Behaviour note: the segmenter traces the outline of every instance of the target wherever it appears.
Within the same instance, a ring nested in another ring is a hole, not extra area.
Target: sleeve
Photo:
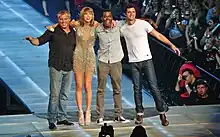
[[[147,33],[149,33],[155,29],[150,25],[151,24],[146,21],[143,21],[142,19],[143,25],[141,26],[143,26]]]
[[[44,33],[44,34],[39,37],[38,36],[39,44],[40,45],[42,45],[50,41],[52,36],[52,34],[53,32],[48,31],[50,30],[46,30]]]
[[[211,19],[211,17],[214,15],[212,13],[213,9],[209,9],[206,16],[206,23],[208,24]]]
[[[116,26],[120,28],[126,23],[126,20],[116,20]]]

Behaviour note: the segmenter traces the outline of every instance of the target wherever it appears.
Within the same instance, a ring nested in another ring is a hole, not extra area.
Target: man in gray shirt
[[[96,104],[96,110],[98,117],[97,123],[101,123],[103,122],[104,114],[104,97],[108,75],[110,75],[112,85],[114,102],[115,110],[115,121],[124,122],[122,123],[128,122],[122,115],[122,111],[121,90],[121,84],[122,70],[122,66],[121,61],[124,56],[123,50],[121,45],[120,36],[120,28],[123,24],[119,21],[114,28],[111,27],[113,23],[112,22],[113,18],[112,14],[110,10],[103,11],[103,15],[102,19],[103,23],[99,25],[96,29],[96,33],[99,39],[98,60],[98,86]]]

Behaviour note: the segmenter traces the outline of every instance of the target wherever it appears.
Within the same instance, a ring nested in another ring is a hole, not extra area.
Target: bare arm
[[[95,28],[99,26],[101,24],[99,22],[95,21],[94,24]]]
[[[39,39],[38,38],[34,38],[30,36],[26,36],[25,39],[29,41],[32,45],[37,46],[39,46],[40,42],[39,44]]]
[[[175,91],[180,91],[180,87],[179,83],[182,79],[182,75],[180,74],[179,74],[177,82],[176,81]]]
[[[157,16],[156,23],[158,25],[158,27],[161,21],[162,16],[162,12],[161,10]]]
[[[187,41],[187,45],[190,41],[189,36],[189,30],[190,28],[188,24],[186,27],[185,34],[185,36]]]
[[[155,37],[162,42],[170,46],[170,47],[174,52],[180,56],[180,52],[178,48],[176,48],[176,46],[172,43],[163,35],[154,29],[150,32],[151,35]]]
[[[70,23],[70,25],[73,29],[74,28],[80,24],[79,21],[77,21],[73,19]]]
[[[169,18],[166,20],[165,29],[166,30],[170,27],[171,23],[173,20],[172,18]]]

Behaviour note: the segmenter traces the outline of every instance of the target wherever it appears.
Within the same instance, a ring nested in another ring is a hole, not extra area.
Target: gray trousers
[[[98,70],[97,68],[98,74],[98,87],[96,99],[96,110],[98,118],[104,118],[104,98],[106,86],[108,75],[110,75],[113,92],[114,104],[115,112],[115,116],[119,116],[122,115],[122,111],[121,86],[122,69],[122,65],[121,62],[113,63],[106,63],[99,61],[98,64]]]

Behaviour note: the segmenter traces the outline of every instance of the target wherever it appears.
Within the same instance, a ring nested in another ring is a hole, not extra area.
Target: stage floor
[[[156,112],[154,108],[146,108],[145,112],[145,116],[143,125],[145,128],[149,137],[220,137],[220,105],[212,105],[210,106],[191,106],[171,107],[167,115],[170,122],[170,125],[166,127],[160,126],[160,121],[158,116],[156,116]],[[32,137],[98,137],[98,133],[100,132],[101,126],[96,124],[95,121],[96,117],[94,112],[92,112],[93,116],[93,121],[90,126],[84,126],[80,127],[77,123],[77,118],[75,113],[69,113],[68,115],[69,119],[75,123],[74,126],[58,126],[58,129],[54,131],[49,131],[46,119],[45,114],[38,114],[2,116],[0,118],[0,137],[25,137],[29,135]],[[120,123],[116,123],[110,120],[112,115],[112,110],[106,110],[106,114],[108,122],[108,125],[113,125],[115,133],[115,137],[129,137],[134,127],[136,126],[133,119],[135,114],[133,109],[127,109],[123,111],[127,118],[131,120],[129,123],[124,124]]]

